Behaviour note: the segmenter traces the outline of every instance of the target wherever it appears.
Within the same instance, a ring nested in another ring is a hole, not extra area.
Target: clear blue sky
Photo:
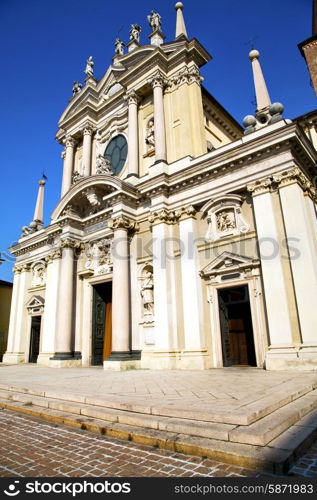
[[[44,169],[48,178],[45,196],[45,225],[49,224],[52,211],[59,199],[62,168],[61,147],[55,140],[58,119],[66,107],[74,80],[83,81],[86,58],[92,55],[95,61],[95,77],[100,78],[111,62],[114,51],[114,40],[118,32],[124,41],[128,41],[130,23],[142,25],[141,43],[146,44],[150,30],[146,18],[151,9],[158,11],[163,18],[163,29],[168,41],[173,40],[175,33],[175,12],[173,0],[120,0],[113,2],[102,0],[0,0],[1,89],[1,134],[0,251],[8,254],[7,248],[20,237],[21,227],[32,220],[39,179]],[[246,114],[254,113],[254,93],[251,69],[247,54],[251,46],[246,44],[250,38],[257,37],[253,45],[261,52],[261,62],[272,100],[282,102],[285,107],[285,117],[292,118],[312,110],[317,106],[305,63],[296,45],[311,35],[311,0],[222,0],[218,2],[210,0],[184,0],[184,14],[189,37],[197,37],[214,58],[202,71],[207,89],[240,123]],[[0,279],[11,280],[13,262],[8,260],[0,268]]]

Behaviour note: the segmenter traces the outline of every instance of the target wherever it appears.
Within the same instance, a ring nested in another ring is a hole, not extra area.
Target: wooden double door
[[[112,282],[108,282],[93,286],[93,310],[92,333],[92,359],[91,364],[95,366],[103,364],[103,360],[108,358],[111,354],[112,336]]]
[[[223,289],[218,291],[219,309],[221,330],[223,361],[223,366],[243,365],[252,366],[256,366],[256,360],[252,322],[248,289],[247,285]]]

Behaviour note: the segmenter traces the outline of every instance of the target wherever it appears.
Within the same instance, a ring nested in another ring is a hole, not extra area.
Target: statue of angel
[[[93,77],[93,69],[94,63],[93,58],[91,55],[86,62],[86,66],[85,71],[84,71],[88,78],[89,77]]]
[[[153,31],[160,30],[161,30],[161,26],[162,22],[160,14],[152,10],[150,15],[147,16],[147,17],[149,24]]]

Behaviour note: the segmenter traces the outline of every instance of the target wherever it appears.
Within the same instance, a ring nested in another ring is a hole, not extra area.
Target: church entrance
[[[103,360],[109,357],[111,353],[112,333],[112,282],[108,282],[93,286],[93,310],[92,333],[92,357],[91,364],[95,366],[103,364]]]
[[[31,322],[31,334],[30,341],[29,362],[32,363],[36,363],[39,354],[40,344],[41,319],[41,316],[33,316]]]
[[[252,322],[248,288],[247,284],[246,286],[240,286],[218,290],[219,308],[221,330],[223,361],[223,366],[226,367],[236,365],[241,365],[256,366],[256,360]]]

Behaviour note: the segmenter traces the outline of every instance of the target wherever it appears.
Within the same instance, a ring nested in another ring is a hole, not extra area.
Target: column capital
[[[64,140],[65,147],[67,148],[69,147],[74,148],[77,142],[71,135],[67,135]]]
[[[150,223],[151,226],[156,225],[164,223],[165,224],[173,224],[177,223],[182,214],[178,211],[174,211],[163,208],[163,209],[152,211],[148,219]]]
[[[296,167],[291,169],[287,170],[273,176],[274,182],[281,188],[288,186],[292,184],[298,184],[303,190],[303,191],[307,192],[313,196],[317,196],[313,184],[309,180],[298,167]]]
[[[80,241],[70,238],[66,238],[60,241],[60,243],[59,248],[62,249],[68,248],[75,249],[80,249],[82,248],[82,244]],[[58,258],[57,256],[56,258]]]
[[[30,264],[18,264],[14,266],[13,270],[14,274],[19,274],[23,272],[27,272],[30,271]]]
[[[45,258],[45,262],[48,264],[52,263],[54,260],[59,259],[62,257],[62,250],[59,248],[57,248],[48,255]]]
[[[182,207],[179,212],[180,214],[180,221],[186,220],[190,218],[196,219],[196,215],[197,211],[196,210],[192,205],[187,205],[189,206]]]
[[[119,229],[123,229],[128,230],[126,231],[132,230],[137,228],[135,221],[132,220],[127,217],[122,215],[123,216],[118,216],[113,219],[110,219],[108,223],[109,228],[110,228],[114,231]]]
[[[140,102],[140,98],[137,93],[134,89],[130,89],[132,90],[127,91],[124,97],[125,99],[128,103],[128,105],[134,104],[136,105]]]
[[[153,88],[157,87],[161,87],[163,89],[167,84],[167,80],[164,76],[160,71],[158,71],[150,78],[149,82],[152,86]]]
[[[87,122],[83,125],[82,132],[84,136],[87,135],[92,136],[92,135],[95,131],[95,129],[91,123],[89,122]]]
[[[261,179],[251,183],[247,184],[247,191],[253,195],[251,196],[255,196],[263,194],[270,192],[272,184],[272,179],[268,177],[267,178]]]

